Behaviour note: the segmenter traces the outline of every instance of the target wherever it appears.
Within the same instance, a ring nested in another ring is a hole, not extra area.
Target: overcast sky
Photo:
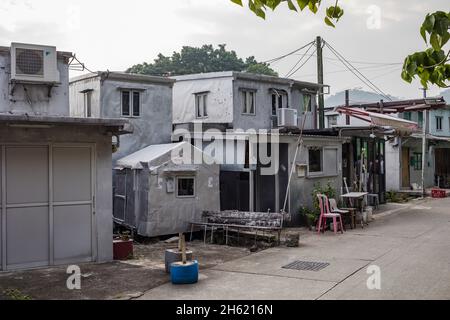
[[[346,58],[354,62],[356,67],[386,93],[403,97],[416,97],[421,95],[419,83],[407,84],[400,79],[401,62],[407,54],[424,49],[425,45],[419,34],[419,28],[427,12],[450,9],[446,0],[340,0],[341,6],[345,11],[345,15],[335,29],[325,26],[322,12],[316,16],[308,12],[300,14],[290,11],[284,5],[274,13],[269,12],[266,20],[260,19],[247,10],[235,5],[228,0],[76,0],[0,0],[0,45],[8,46],[12,41],[55,45],[60,50],[73,52],[92,70],[124,70],[131,65],[145,61],[151,62],[159,52],[168,55],[185,45],[194,46],[225,43],[229,49],[233,49],[242,57],[253,55],[260,61],[268,60],[298,48],[320,35]],[[325,48],[325,82],[330,85],[332,93],[349,88],[368,88],[349,72],[341,72],[344,68],[329,50]],[[314,56],[293,78],[308,81],[316,81]],[[300,57],[295,55],[271,66],[283,77]],[[440,90],[434,88],[429,95],[438,94]],[[329,5],[335,1],[323,0],[324,4]]]

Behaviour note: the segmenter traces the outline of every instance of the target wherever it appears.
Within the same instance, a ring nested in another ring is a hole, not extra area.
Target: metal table
[[[358,202],[359,202],[360,206],[361,220],[361,225],[364,229],[364,221],[363,217],[364,201],[365,198],[368,194],[368,192],[349,192],[349,193],[341,195],[341,198],[350,200],[354,200]]]

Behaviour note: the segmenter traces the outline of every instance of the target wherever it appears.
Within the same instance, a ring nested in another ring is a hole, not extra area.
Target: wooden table
[[[359,202],[360,203],[361,221],[361,226],[364,228],[363,212],[364,206],[364,200],[365,198],[368,194],[368,192],[349,192],[349,193],[341,195],[341,198],[351,200],[355,200]]]

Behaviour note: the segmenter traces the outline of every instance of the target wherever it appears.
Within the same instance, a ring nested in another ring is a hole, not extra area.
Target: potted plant
[[[301,207],[300,210],[300,215],[303,216],[304,221],[309,230],[312,230],[313,228],[316,224],[318,217],[317,212],[316,214],[315,210],[312,210],[306,207]]]
[[[114,260],[125,260],[129,259],[134,256],[133,255],[133,239],[132,239],[130,231],[122,231],[124,232],[120,233],[117,239],[113,240],[113,256]]]

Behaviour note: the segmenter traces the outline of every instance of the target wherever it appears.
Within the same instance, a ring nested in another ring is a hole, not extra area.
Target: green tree
[[[238,57],[235,51],[228,51],[224,43],[215,48],[211,45],[204,45],[201,47],[196,47],[184,46],[180,52],[173,52],[172,56],[168,57],[160,53],[153,63],[145,63],[134,65],[125,72],[151,75],[168,76],[224,71],[239,71],[263,74],[274,76],[279,76],[268,64],[257,62],[253,56],[249,57],[244,60]]]
[[[302,11],[307,7],[312,13],[316,14],[321,6],[322,0],[248,0],[248,8],[252,11],[258,16],[265,19],[267,9],[275,10],[281,3],[286,3],[290,10],[298,12],[299,10]],[[327,25],[334,27],[333,21],[338,22],[343,15],[345,11],[337,5],[339,0],[336,0],[333,5],[325,9],[326,16],[324,20]],[[242,0],[231,0],[232,2],[237,4],[243,6]]]
[[[417,76],[420,80],[424,88],[428,88],[428,84],[433,84],[443,88],[449,87],[448,82],[450,78],[450,66],[449,61],[450,50],[445,51],[443,47],[447,44],[450,38],[449,28],[450,26],[450,13],[439,11],[427,15],[420,29],[420,33],[426,44],[431,46],[424,51],[416,52],[406,57],[403,68],[402,74],[402,78],[409,83]],[[427,35],[429,39],[428,42]]]
[[[427,89],[429,84],[433,84],[443,88],[449,87],[450,73],[450,64],[449,63],[450,49],[443,49],[450,39],[449,26],[450,28],[450,12],[438,11],[427,15],[420,29],[420,33],[427,45],[429,41],[429,47],[424,51],[416,52],[406,57],[404,63],[401,75],[402,79],[410,83],[417,76],[424,87]],[[308,7],[310,11],[316,14],[320,8],[323,0],[248,0],[248,6],[251,11],[261,18],[265,19],[267,9],[276,10],[282,3],[286,3],[291,10],[299,12]],[[329,1],[335,4],[325,9],[325,23],[330,26],[335,27],[333,21],[336,22],[343,16],[344,12],[338,5],[339,0],[333,1]],[[230,0],[230,1],[243,7],[243,0]]]

